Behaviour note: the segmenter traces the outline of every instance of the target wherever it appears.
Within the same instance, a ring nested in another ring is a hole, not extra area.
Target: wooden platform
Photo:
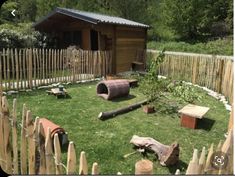
[[[64,91],[60,91],[59,88],[53,88],[49,91],[47,91],[48,94],[52,94],[56,96],[58,97],[56,98],[62,97],[60,96],[66,97],[67,95],[67,90],[65,89],[62,90]]]
[[[189,128],[194,129],[197,127],[197,121],[198,119],[202,119],[204,115],[208,112],[210,108],[206,107],[199,106],[190,104],[188,104],[180,110],[178,111],[181,115],[181,126]]]
[[[134,79],[129,79],[128,81],[130,85],[131,88],[139,86],[138,85],[138,80]]]

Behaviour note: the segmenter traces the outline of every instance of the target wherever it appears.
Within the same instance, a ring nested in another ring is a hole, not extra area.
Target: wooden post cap
[[[135,168],[135,175],[152,175],[153,173],[153,163],[149,160],[141,160],[137,162],[136,161]]]

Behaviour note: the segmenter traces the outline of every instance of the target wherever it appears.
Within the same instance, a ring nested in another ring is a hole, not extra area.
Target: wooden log
[[[153,173],[153,163],[149,160],[141,160],[137,162],[136,161],[135,168],[135,175],[152,175]]]
[[[98,118],[102,120],[106,120],[106,119],[114,117],[121,114],[126,113],[130,111],[134,110],[142,106],[143,105],[147,104],[147,100],[145,100],[128,106],[126,107],[111,111],[107,112],[100,112],[98,116]]]
[[[39,174],[41,175],[45,175],[46,173],[46,164],[45,149],[45,136],[43,127],[42,123],[39,123],[38,135],[39,141],[39,145],[40,161]]]
[[[3,146],[5,155],[6,167],[5,171],[9,174],[12,174],[12,154],[11,156],[12,149],[10,135],[11,129],[9,117],[9,109],[8,102],[6,98],[6,96],[5,96],[3,97],[2,98],[2,110],[3,128],[4,142]]]
[[[56,175],[60,175],[64,173],[63,172],[61,164],[61,151],[59,139],[57,132],[54,136],[54,147],[55,159]]]
[[[67,164],[67,169],[66,174],[69,175],[74,175],[76,171],[76,154],[74,146],[74,144],[75,143],[71,142],[70,141],[68,149]]]
[[[92,169],[92,175],[99,175],[98,163],[96,161],[94,164],[93,162]]]
[[[35,173],[35,143],[33,135],[34,137],[34,125],[32,117],[32,115],[31,111],[28,110],[26,114],[26,122],[27,128],[28,144],[28,149],[29,147],[28,153],[28,157],[29,163],[28,161],[29,167],[29,173],[30,175],[34,175]]]
[[[13,101],[13,107],[12,120],[13,118],[12,123],[12,140],[13,156],[13,174],[19,174],[18,163],[18,150],[17,133],[17,107],[16,109],[17,102],[15,98]]]
[[[55,168],[53,154],[52,146],[51,133],[51,129],[48,127],[46,138],[45,147],[46,164],[46,174],[49,175],[55,174]]]
[[[79,175],[88,175],[88,167],[85,153],[83,150],[80,155],[80,159],[79,170]]]
[[[21,136],[21,143],[20,154],[21,164],[20,162],[21,166],[21,174],[23,175],[27,174],[27,146],[26,129],[26,113],[27,111],[25,103],[23,106],[22,115],[22,119]]]
[[[167,166],[176,164],[179,160],[179,144],[176,142],[172,143],[170,146],[162,144],[154,139],[149,137],[140,137],[136,135],[133,135],[132,139],[130,140],[130,144],[131,143],[138,147],[142,149],[146,149],[155,153],[155,155],[157,155],[161,165],[163,166]]]

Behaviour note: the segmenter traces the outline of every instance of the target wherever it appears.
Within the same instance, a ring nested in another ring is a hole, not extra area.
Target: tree
[[[20,1],[20,3],[18,3],[18,9],[20,17],[20,21],[22,22],[26,22],[35,21],[35,19],[37,11],[37,7],[36,0],[23,0],[25,1]]]

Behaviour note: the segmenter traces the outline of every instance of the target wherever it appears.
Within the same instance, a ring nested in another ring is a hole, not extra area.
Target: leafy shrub
[[[195,102],[196,100],[200,100],[201,98],[197,93],[194,87],[185,83],[182,81],[174,81],[167,86],[168,91],[172,93],[174,96],[178,97],[183,101],[185,101],[191,103]]]
[[[164,84],[163,80],[159,79],[158,78],[158,67],[163,61],[165,56],[164,53],[164,49],[162,52],[161,51],[157,57],[152,59],[150,63],[149,69],[146,75],[141,79],[140,86],[140,90],[147,98],[149,103],[153,102],[159,98],[164,90]]]

